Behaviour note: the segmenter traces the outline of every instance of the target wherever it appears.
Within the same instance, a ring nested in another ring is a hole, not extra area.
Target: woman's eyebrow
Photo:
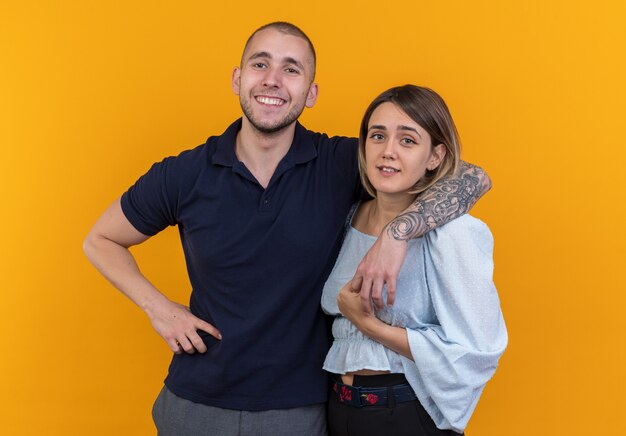
[[[401,126],[398,126],[397,130],[408,131],[414,132],[420,139],[422,138],[421,134],[414,128],[409,126],[403,125],[399,125]],[[371,129],[382,130],[387,130],[386,126],[382,125],[373,125],[369,127],[368,131],[373,130]]]
[[[418,135],[421,139],[422,138],[419,132],[414,128],[409,126],[401,125],[399,127],[398,125],[398,130],[406,130],[411,131]]]

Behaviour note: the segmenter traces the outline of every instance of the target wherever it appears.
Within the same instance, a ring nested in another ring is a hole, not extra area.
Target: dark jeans
[[[422,406],[418,400],[381,406],[369,406],[358,408],[340,403],[336,394],[331,392],[328,407],[328,428],[330,436],[377,436],[381,435],[408,436],[458,436],[459,434],[450,430],[441,430],[437,428],[431,418]],[[401,374],[386,374],[373,376],[354,376],[353,386],[368,387],[383,387],[406,384],[408,380]]]

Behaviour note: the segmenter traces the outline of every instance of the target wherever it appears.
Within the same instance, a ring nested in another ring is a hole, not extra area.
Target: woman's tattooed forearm
[[[452,220],[468,212],[478,199],[491,188],[491,182],[487,174],[481,168],[461,161],[458,172],[453,176],[442,179],[426,191],[421,193],[409,209],[390,222],[385,230],[396,240],[408,240],[423,236],[427,232]]]

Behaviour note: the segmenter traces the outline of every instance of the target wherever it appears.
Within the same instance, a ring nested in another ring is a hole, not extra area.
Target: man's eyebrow
[[[272,58],[271,54],[267,52],[262,51],[260,52],[256,52],[252,54],[249,58],[249,60],[253,60],[261,58],[266,58],[270,59]]]
[[[291,57],[286,57],[283,59],[285,63],[290,64],[296,65],[299,69],[303,70],[305,69],[303,64],[299,61]]]
[[[256,52],[251,55],[248,60],[250,61],[258,59],[272,59],[272,55],[269,52],[263,51],[259,52]],[[290,57],[285,57],[282,61],[286,64],[292,64],[299,68],[299,69],[304,70],[305,68],[303,64],[299,61],[294,58]]]

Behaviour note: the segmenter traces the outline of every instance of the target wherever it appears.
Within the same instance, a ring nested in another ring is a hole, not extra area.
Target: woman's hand
[[[368,332],[378,324],[383,323],[372,314],[364,312],[360,294],[352,290],[352,283],[351,281],[342,287],[337,297],[337,301],[338,307],[344,317],[351,321],[358,329],[368,336]]]
[[[413,358],[409,347],[406,329],[398,327],[391,326],[378,319],[373,313],[368,313],[364,312],[361,296],[352,290],[352,280],[341,289],[337,297],[337,301],[338,307],[343,316],[355,325],[364,335],[390,349],[412,360]]]

